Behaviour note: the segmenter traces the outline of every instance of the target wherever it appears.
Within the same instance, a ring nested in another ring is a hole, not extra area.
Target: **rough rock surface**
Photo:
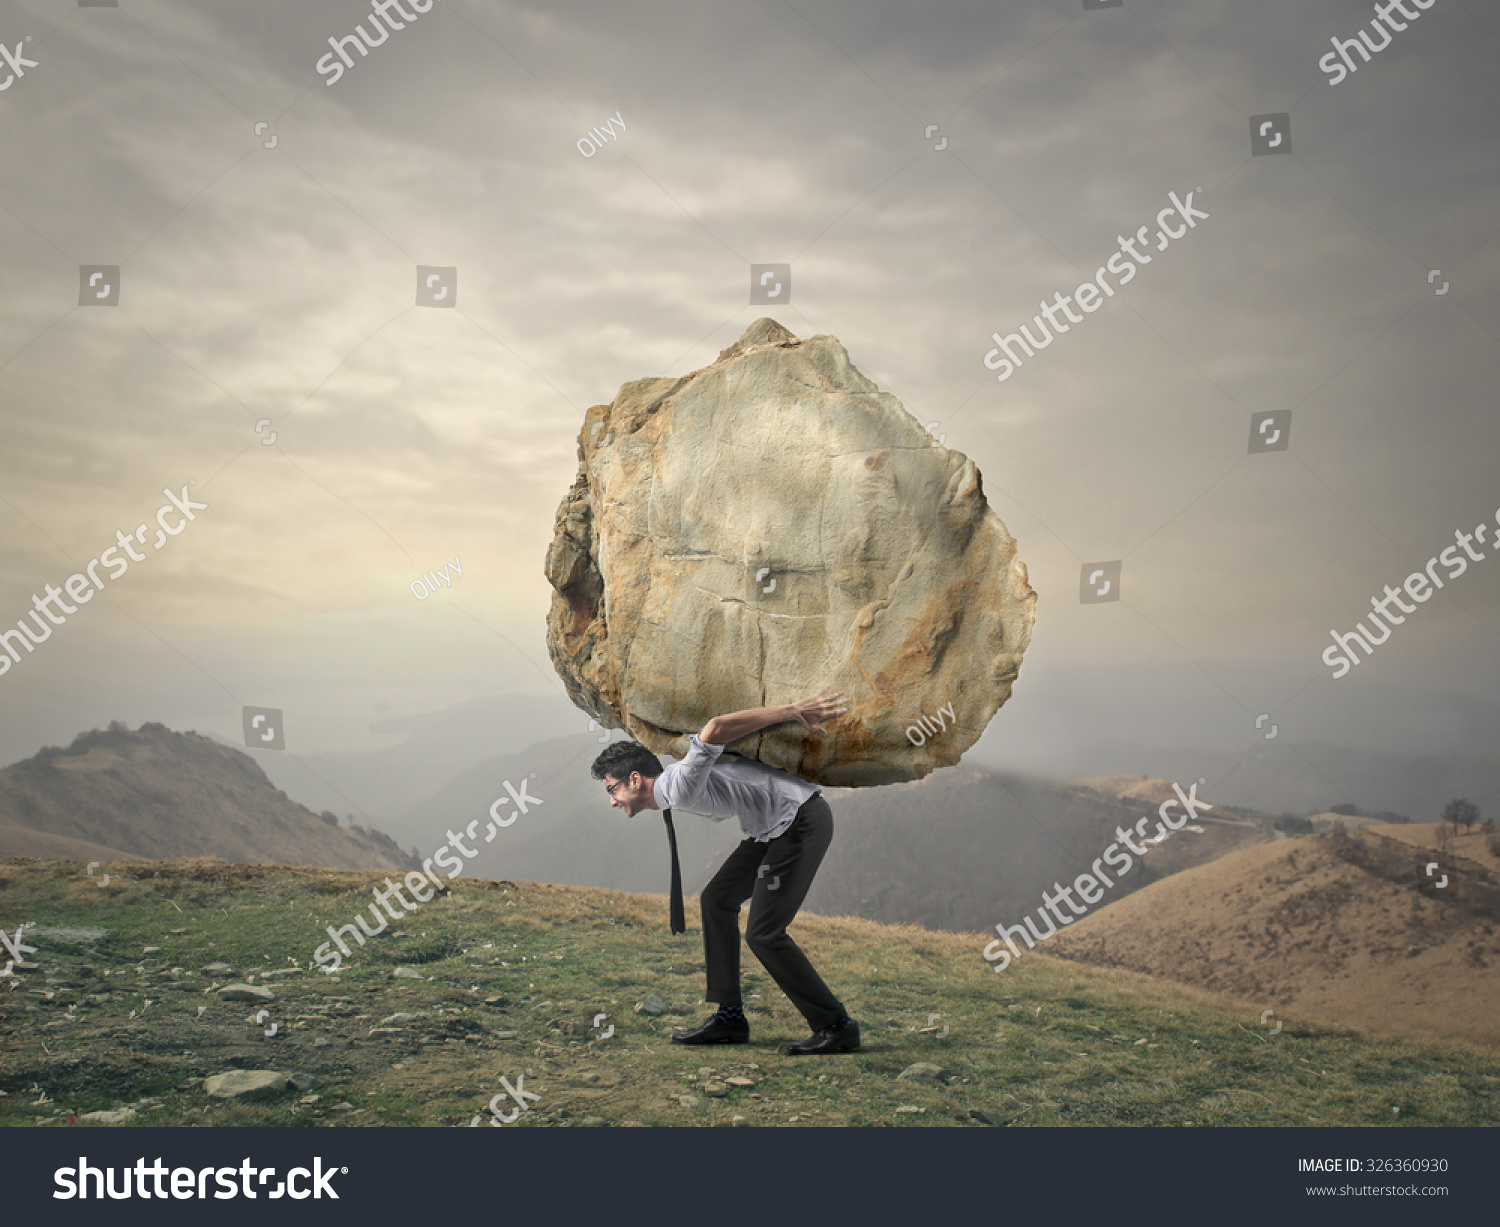
[[[899,402],[860,373],[832,335],[799,340],[772,319],[762,318],[710,366],[681,377],[647,378],[622,385],[613,404],[589,409],[581,433],[578,478],[560,505],[545,573],[555,589],[548,617],[548,651],[574,702],[609,727],[623,728],[657,754],[685,755],[690,734],[719,713],[788,702],[832,685],[847,692],[847,713],[828,722],[826,738],[793,724],[775,726],[732,745],[732,751],[828,786],[866,786],[915,779],[957,762],[1009,696],[1033,628],[1035,596],[1011,535],[987,504],[976,465],[958,452],[937,445]]]
[[[118,1109],[97,1111],[86,1113],[80,1116],[80,1120],[110,1125],[115,1124],[122,1124],[134,1118],[139,1114],[131,1107],[123,1107]]]
[[[233,1070],[204,1078],[204,1089],[209,1097],[246,1100],[259,1100],[275,1098],[294,1087],[286,1073],[266,1070]]]
[[[218,989],[218,996],[224,1000],[237,1001],[271,1001],[275,999],[272,990],[263,986],[255,986],[243,983],[236,983]]]

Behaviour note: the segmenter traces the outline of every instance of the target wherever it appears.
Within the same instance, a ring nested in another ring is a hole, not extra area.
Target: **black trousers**
[[[805,898],[833,836],[832,810],[820,793],[804,802],[790,826],[778,837],[763,843],[748,838],[738,845],[700,894],[709,1003],[742,1005],[740,978],[740,936],[738,918],[742,903],[752,901],[744,941],[815,1032],[845,1016],[845,1010],[786,931]]]

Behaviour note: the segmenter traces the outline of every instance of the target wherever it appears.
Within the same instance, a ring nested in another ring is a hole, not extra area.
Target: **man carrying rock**
[[[819,735],[827,733],[820,722],[847,710],[838,704],[844,693],[821,694],[789,704],[715,716],[691,739],[687,757],[664,768],[647,748],[634,740],[612,743],[593,761],[591,774],[604,781],[613,806],[631,816],[645,809],[683,809],[719,821],[736,816],[747,838],[733,851],[701,894],[707,985],[705,1000],[719,1004],[718,1012],[696,1030],[674,1034],[673,1041],[685,1044],[746,1043],[750,1035],[741,997],[738,917],[742,903],[751,900],[745,939],[753,953],[807,1021],[813,1033],[808,1039],[786,1045],[790,1055],[831,1053],[859,1048],[860,1030],[786,931],[804,900],[833,835],[832,813],[819,787],[779,769],[747,759],[716,763],[727,745],[774,724],[796,721]]]

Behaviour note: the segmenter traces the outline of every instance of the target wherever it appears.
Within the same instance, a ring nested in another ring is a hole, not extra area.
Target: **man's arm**
[[[774,724],[795,721],[820,734],[827,734],[822,721],[848,710],[838,702],[844,697],[844,692],[829,693],[832,688],[827,686],[820,694],[788,704],[741,711],[711,718],[700,732],[699,739],[707,744],[726,745]]]

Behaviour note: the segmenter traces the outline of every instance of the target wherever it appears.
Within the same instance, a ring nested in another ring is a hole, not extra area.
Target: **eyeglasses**
[[[613,797],[614,791],[627,782],[622,780],[606,787],[607,795]]]

